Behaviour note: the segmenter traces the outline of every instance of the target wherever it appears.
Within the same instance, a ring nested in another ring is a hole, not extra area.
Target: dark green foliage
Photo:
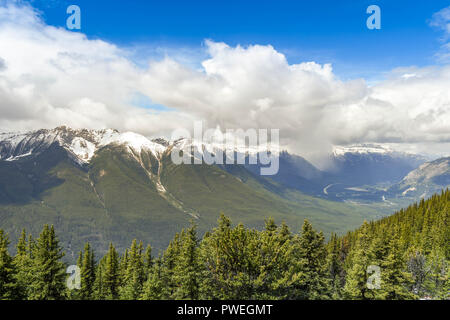
[[[30,291],[28,295],[29,299],[34,300],[59,300],[65,298],[65,289],[66,291],[65,281],[66,275],[65,270],[65,266],[61,261],[61,259],[64,255],[55,234],[54,227],[52,226],[45,225],[43,230],[39,237],[36,241],[31,250],[32,258],[30,277],[31,278]]]
[[[16,247],[17,251],[16,255],[13,261],[16,269],[15,280],[17,284],[17,299],[27,299],[31,282],[31,277],[32,255],[31,250],[29,244],[33,244],[33,240],[31,235],[28,244],[27,241],[26,230],[23,230],[20,237]]]
[[[120,280],[119,266],[118,255],[116,250],[114,246],[110,244],[108,253],[104,258],[103,270],[102,277],[103,284],[102,285],[103,290],[102,294],[105,299],[118,299],[118,295]]]
[[[197,237],[196,225],[191,222],[191,226],[183,235],[181,242],[182,243],[176,265],[174,271],[174,276],[177,286],[172,296],[176,299],[187,299],[194,300],[199,298],[200,294],[200,288],[203,266],[201,263],[199,253],[199,241]]]
[[[147,300],[160,300],[168,298],[167,291],[167,279],[166,274],[163,270],[162,258],[158,257],[155,261],[148,275],[148,277],[144,285],[142,299]]]
[[[309,222],[305,219],[302,229],[301,235],[294,238],[294,243],[291,249],[291,256],[292,262],[289,273],[289,285],[295,288],[288,297],[292,299],[325,299],[329,298],[329,285],[326,261],[327,256],[327,252],[324,241],[324,237],[322,233],[317,233]]]
[[[328,244],[327,266],[330,282],[329,281],[331,297],[334,299],[339,299],[342,295],[342,287],[345,280],[345,276],[343,266],[343,253],[342,242],[338,238],[336,234],[332,234],[331,238]]]
[[[349,250],[346,254],[345,264],[347,273],[345,290],[347,298],[364,299],[411,299],[416,297],[429,298],[444,298],[449,296],[448,286],[450,251],[450,226],[449,222],[450,208],[450,191],[446,190],[429,198],[400,211],[390,216],[375,222],[366,223],[359,229],[346,235],[341,241],[348,244]],[[367,286],[364,285],[367,279],[366,268],[370,265],[378,265],[381,270],[381,288],[377,290],[367,290]]]
[[[138,245],[136,240],[133,240],[132,244],[121,267],[124,270],[122,274],[121,281],[122,285],[120,288],[120,298],[126,300],[135,300],[139,298],[142,294],[145,277],[145,270],[144,261],[142,256],[143,246],[142,241]]]
[[[95,273],[95,267],[96,269],[95,262],[94,253],[89,243],[86,243],[83,253],[80,253],[80,258],[78,264],[80,271],[81,281],[79,293],[78,292],[79,299],[88,300],[92,298],[94,293]]]
[[[415,296],[410,290],[412,282],[412,276],[406,269],[406,265],[399,246],[399,240],[398,236],[394,235],[389,243],[387,256],[385,258],[381,263],[381,268],[382,272],[381,277],[381,288],[377,292],[377,299],[394,300],[400,300],[413,299]]]
[[[286,224],[276,225],[274,219],[267,219],[263,230],[250,229],[241,224],[234,226],[229,218],[222,214],[216,227],[200,240],[197,235],[197,226],[193,222],[189,228],[177,233],[165,251],[156,258],[152,258],[150,245],[145,251],[142,242],[133,241],[120,257],[112,243],[104,257],[96,265],[91,244],[87,242],[77,261],[81,271],[81,285],[79,290],[67,290],[65,282],[65,266],[61,261],[63,254],[53,228],[46,225],[36,242],[23,231],[19,238],[16,255],[12,257],[8,251],[9,240],[6,234],[0,229],[0,299],[9,299],[192,299],[397,299],[401,300],[422,298],[449,299],[449,212],[450,194],[448,190],[398,212],[391,216],[375,222],[366,222],[358,229],[342,237],[333,234],[326,245],[322,232],[316,232],[310,222],[305,220],[300,234],[292,234]],[[375,275],[377,280],[372,284]]]
[[[13,259],[10,255],[8,251],[9,240],[7,235],[5,235],[3,230],[0,230],[0,300],[5,300],[12,299],[16,298],[16,283],[14,279],[16,273],[16,269],[13,263]]]

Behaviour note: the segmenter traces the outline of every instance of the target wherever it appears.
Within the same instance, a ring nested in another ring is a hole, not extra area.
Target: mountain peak
[[[121,133],[117,130],[113,129],[92,130],[88,129],[75,129],[65,126],[60,126],[53,129],[43,129],[27,132],[5,133],[0,133],[0,160],[13,161],[33,154],[37,154],[54,143],[57,143],[74,154],[82,163],[89,162],[97,150],[102,147],[111,144],[116,144],[125,145],[130,149],[139,152],[145,149],[150,151],[155,155],[164,152],[165,146],[149,139],[142,135],[132,132]]]
[[[390,147],[382,145],[374,144],[353,144],[355,145],[341,146],[334,146],[333,149],[333,155],[338,156],[342,156],[348,153],[367,154],[371,153],[380,154],[385,154],[394,152]]]

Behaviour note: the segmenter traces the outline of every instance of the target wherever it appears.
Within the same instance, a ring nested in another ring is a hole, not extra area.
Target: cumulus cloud
[[[147,135],[171,128],[171,123],[176,123],[187,117],[181,113],[175,114],[166,114],[163,119],[155,113],[133,106],[130,102],[139,89],[139,82],[144,72],[127,59],[127,52],[112,44],[99,40],[90,40],[82,33],[72,32],[46,25],[35,11],[30,6],[18,6],[11,3],[0,8],[0,56],[7,67],[0,74],[0,111],[2,115],[0,119],[0,129],[5,130],[14,130],[31,129],[39,127],[50,127],[65,124],[75,127],[87,127],[91,128],[114,127],[125,130],[135,129]]]
[[[427,145],[444,145],[450,143],[450,66],[394,69],[386,80],[370,88],[362,78],[344,82],[334,74],[331,65],[308,62],[290,64],[284,55],[269,45],[232,46],[210,40],[205,40],[207,58],[202,61],[200,69],[169,56],[156,61],[152,60],[144,69],[131,61],[127,50],[101,40],[90,40],[85,35],[46,25],[31,7],[10,4],[0,8],[0,131],[6,131],[52,127],[63,124],[75,127],[99,128],[112,127],[121,130],[132,130],[149,136],[170,135],[171,131],[179,127],[191,128],[194,120],[203,120],[208,127],[226,129],[279,128],[282,146],[306,156],[329,151],[332,145],[368,142],[393,143],[412,146],[425,150]],[[132,101],[136,94],[147,96],[152,103],[168,107],[170,111],[154,111],[133,105]]]

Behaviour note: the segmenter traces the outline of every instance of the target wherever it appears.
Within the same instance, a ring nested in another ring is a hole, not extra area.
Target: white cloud
[[[439,61],[446,62],[450,62],[450,41],[449,43],[450,35],[450,6],[445,8],[444,8],[434,14],[429,22],[429,25],[443,31],[443,35],[441,39],[443,43],[440,50],[436,53],[436,57],[437,57]]]
[[[445,38],[446,37],[450,36],[450,6],[449,6],[433,14],[432,19],[431,19],[429,24],[434,27],[436,27],[443,30],[445,34]]]
[[[289,64],[284,55],[271,46],[252,45],[231,47],[226,44],[209,40],[205,41],[206,57],[199,68],[169,56],[157,61],[150,61],[147,67],[139,67],[129,59],[131,53],[105,41],[88,39],[85,35],[46,25],[31,7],[11,5],[0,8],[0,131],[5,131],[52,127],[64,124],[75,127],[101,128],[108,127],[139,132],[149,136],[162,135],[170,136],[172,130],[179,127],[191,128],[195,119],[205,120],[208,127],[227,129],[244,128],[279,128],[283,144],[291,150],[307,155],[330,150],[331,145],[364,142],[388,142],[426,150],[428,145],[433,145],[433,150],[450,142],[450,66],[422,68],[405,68],[392,71],[387,80],[369,88],[363,79],[342,82],[333,72],[331,65],[312,62]],[[167,106],[173,111],[157,112],[133,106],[131,102],[137,93],[147,95],[153,103]]]

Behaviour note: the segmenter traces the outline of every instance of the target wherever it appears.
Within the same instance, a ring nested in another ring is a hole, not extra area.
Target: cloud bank
[[[90,40],[83,34],[47,25],[31,7],[11,4],[0,6],[0,131],[12,131],[54,127],[63,124],[77,128],[113,128],[138,132],[148,136],[169,136],[173,130],[181,127],[191,128],[195,120],[204,120],[206,126],[224,129],[249,128],[279,128],[283,147],[304,155],[328,152],[331,146],[366,142],[379,143],[394,143],[414,150],[448,153],[450,140],[450,65],[425,68],[400,68],[392,71],[385,81],[371,87],[362,78],[343,82],[333,72],[332,65],[309,62],[290,64],[284,55],[271,46],[254,45],[233,47],[221,42],[205,41],[208,58],[202,61],[200,69],[170,57],[158,60],[149,60],[147,67],[141,68],[130,59],[127,50],[101,40]],[[133,102],[136,95],[148,97],[153,104],[166,106],[169,110],[159,111],[136,106]]]

